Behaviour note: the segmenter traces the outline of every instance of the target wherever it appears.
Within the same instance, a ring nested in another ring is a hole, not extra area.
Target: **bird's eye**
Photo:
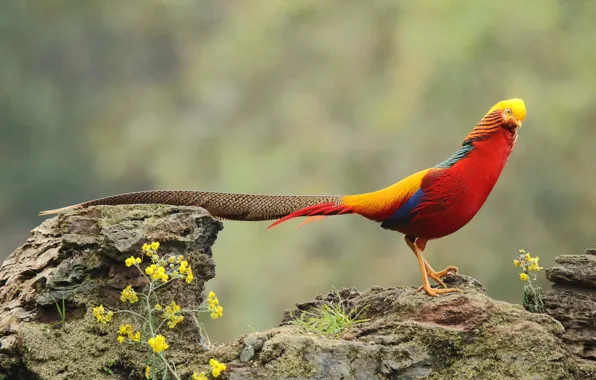
[[[508,108],[508,109],[505,110],[505,112],[507,115],[511,115],[512,114],[512,110]]]

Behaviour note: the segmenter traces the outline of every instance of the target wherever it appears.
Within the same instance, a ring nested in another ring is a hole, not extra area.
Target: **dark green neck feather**
[[[467,156],[474,148],[471,141],[464,143],[453,155],[444,161],[434,167],[438,168],[449,168],[459,161]]]

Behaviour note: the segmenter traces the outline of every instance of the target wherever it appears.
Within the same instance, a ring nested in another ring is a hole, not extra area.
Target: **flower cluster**
[[[160,243],[158,242],[153,242],[149,244],[145,243],[142,248],[143,253],[150,257],[154,255],[156,253],[160,246]]]
[[[164,312],[163,310],[162,318],[169,321],[167,323],[169,328],[174,328],[176,325],[184,320],[184,318],[181,314],[181,309],[179,305],[177,305],[175,301],[172,301],[170,305],[165,308]],[[156,308],[158,310],[162,310],[161,306],[157,303]]]
[[[208,295],[207,303],[208,305],[209,311],[211,311],[211,319],[215,319],[219,318],[223,316],[223,308],[220,304],[219,306],[219,301],[216,295],[212,290]]]
[[[169,305],[160,305],[157,290],[175,280],[183,280],[187,283],[191,283],[194,278],[191,266],[184,256],[167,254],[163,255],[157,254],[160,247],[158,241],[143,245],[141,257],[130,256],[124,260],[125,267],[136,267],[148,282],[146,286],[137,293],[130,284],[121,291],[120,302],[133,304],[140,303],[139,310],[123,310],[111,311],[101,305],[93,309],[94,316],[99,323],[108,324],[116,313],[129,314],[143,322],[141,331],[134,331],[132,324],[124,324],[119,327],[116,339],[119,343],[135,343],[140,342],[143,335],[143,344],[147,344],[157,355],[153,355],[145,370],[145,375],[148,379],[157,375],[165,378],[170,372],[175,378],[179,378],[175,366],[171,365],[164,352],[169,348],[165,337],[160,333],[166,324],[171,330],[185,320],[185,314],[196,316],[200,313],[210,313],[212,320],[223,316],[223,308],[214,292],[210,292],[206,300],[197,308],[183,308],[173,300]],[[226,366],[213,358],[210,362],[212,377],[219,377],[221,373],[226,370]],[[195,318],[201,337],[210,344],[202,323]],[[204,372],[199,374],[193,373],[192,379],[208,380]],[[151,261],[145,265],[141,266],[148,257]],[[160,322],[155,318],[159,316]]]
[[[192,376],[192,380],[208,380],[208,378],[206,377],[204,372],[200,372],[198,375],[195,371]]]
[[[126,324],[119,327],[117,340],[119,343],[123,343],[125,341],[126,337],[132,342],[139,342],[141,338],[141,334],[140,331],[134,332],[132,325],[128,324]]]
[[[160,280],[165,283],[172,279],[185,279],[187,283],[191,283],[194,278],[191,267],[183,256],[175,256],[169,255],[160,258],[157,254],[157,250],[159,249],[159,243],[153,241],[153,243],[143,245],[143,253],[151,258],[152,264],[145,269],[145,273],[150,276],[152,280]],[[138,265],[140,259],[132,257],[127,260],[126,264]]]
[[[134,289],[132,289],[131,285],[128,285],[124,290],[123,288],[120,299],[123,303],[129,302],[132,304],[138,302],[138,297]]]
[[[209,362],[210,365],[212,370],[211,374],[215,378],[219,377],[221,373],[222,372],[226,370],[226,365],[212,358]],[[207,380],[207,378],[204,372],[200,372],[198,375],[195,371],[192,376],[192,380]]]
[[[154,337],[150,338],[147,343],[150,345],[154,352],[158,353],[168,349],[170,345],[166,344],[165,337],[159,334]]]
[[[125,261],[125,265],[128,267],[140,264],[142,261],[143,260],[139,257],[134,258],[136,257],[131,256],[131,257],[126,259]]]
[[[539,257],[532,257],[529,252],[527,252],[523,249],[519,249],[520,255],[513,261],[514,265],[523,269],[519,276],[522,281],[528,281],[529,279],[528,273],[532,271],[539,271],[544,268],[538,265]]]
[[[536,285],[537,277],[535,273],[543,269],[543,267],[539,266],[539,257],[532,257],[530,253],[525,251],[524,249],[520,249],[519,254],[513,261],[514,266],[520,267],[522,271],[519,275],[520,279],[525,282],[523,290],[523,298],[522,303],[525,308],[531,312],[544,312],[544,306],[542,290],[539,286]]]
[[[225,370],[226,370],[226,365],[217,361],[216,359],[210,359],[210,361],[209,363],[212,369],[212,373],[213,377],[219,377],[220,373]]]
[[[194,279],[191,266],[189,265],[187,261],[183,260],[183,256],[179,256],[178,259],[180,262],[179,273],[186,276],[186,282],[189,283]]]
[[[165,273],[167,272],[165,267],[160,265],[153,264],[151,265],[145,269],[145,272],[149,275],[150,275],[153,280],[160,280],[166,283],[169,279],[169,275]]]
[[[99,323],[106,324],[111,321],[114,313],[110,310],[106,310],[102,305],[99,306],[94,308],[93,311],[94,315],[96,319]]]

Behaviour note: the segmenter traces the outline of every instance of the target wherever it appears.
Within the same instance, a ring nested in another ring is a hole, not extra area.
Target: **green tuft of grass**
[[[61,306],[54,298],[54,302],[60,317],[60,321],[50,324],[50,326],[55,327],[59,325],[60,325],[60,329],[65,327],[66,319],[66,307],[65,300],[63,297],[61,301]]]
[[[359,317],[366,308],[358,310],[354,308],[348,312],[343,304],[341,297],[337,293],[339,300],[334,303],[326,303],[319,306],[313,311],[308,311],[302,312],[300,316],[296,318],[292,317],[291,324],[302,327],[309,331],[324,335],[331,336],[339,334],[351,326],[368,321],[370,319],[359,319]]]

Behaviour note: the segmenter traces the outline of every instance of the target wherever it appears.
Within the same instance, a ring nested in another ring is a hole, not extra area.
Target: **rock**
[[[549,315],[530,313],[522,307],[490,299],[479,282],[466,276],[448,276],[444,282],[462,291],[433,298],[416,291],[416,287],[374,288],[362,292],[352,288],[327,293],[287,311],[278,327],[248,335],[206,350],[192,321],[185,320],[173,330],[164,333],[170,346],[167,354],[184,380],[194,371],[209,373],[209,360],[214,358],[228,366],[219,379],[557,379],[596,379],[594,312],[595,308],[590,256],[565,256],[557,261],[561,267],[548,270],[549,278],[557,283],[545,296],[545,307]],[[46,221],[33,231],[31,238],[5,261],[0,270],[0,378],[11,379],[144,379],[144,367],[151,352],[146,345],[118,345],[113,331],[122,321],[123,315],[116,314],[111,325],[98,325],[90,310],[99,303],[111,307],[119,303],[120,291],[129,284],[141,289],[147,282],[137,270],[123,266],[124,258],[138,255],[144,242],[160,241],[160,251],[186,256],[193,267],[196,281],[182,289],[175,283],[160,290],[161,299],[174,299],[182,305],[198,305],[203,299],[204,283],[216,274],[211,248],[222,225],[199,208],[136,205],[75,210]],[[345,313],[355,315],[360,321],[332,336],[306,330],[293,321],[304,312],[316,313],[324,305],[341,305]],[[64,300],[68,319],[63,327],[55,307]]]
[[[26,243],[11,254],[0,268],[0,374],[12,379],[114,379],[110,373],[120,374],[124,378],[141,378],[146,363],[147,349],[134,349],[117,344],[113,330],[109,332],[95,321],[90,309],[100,304],[111,307],[118,305],[122,289],[130,284],[138,289],[148,282],[135,267],[127,268],[123,262],[129,256],[140,256],[142,244],[154,241],[161,242],[160,252],[184,256],[192,266],[195,278],[191,284],[179,284],[175,282],[159,290],[160,299],[169,303],[173,297],[181,305],[199,304],[203,298],[204,283],[215,276],[215,264],[212,258],[211,247],[223,225],[200,208],[160,206],[135,206],[110,207],[106,206],[72,211],[47,220],[34,230]],[[182,363],[189,356],[203,351],[197,330],[190,321],[166,336],[171,347],[169,355]],[[63,301],[66,308],[67,322],[64,328],[58,328],[60,319],[56,304],[61,306]],[[124,316],[116,314],[111,328],[117,328],[119,322]]]
[[[591,360],[596,362],[596,250],[592,249],[586,251],[585,255],[570,255],[558,256],[554,261],[561,265],[547,270],[547,278],[556,284],[544,294],[544,300],[545,312],[562,323],[566,330],[561,338],[571,351],[580,357]]]
[[[246,363],[246,339],[233,342],[201,355],[213,355],[227,359],[230,379],[260,379],[283,378],[329,379],[482,379],[490,377],[497,379],[585,379],[596,376],[596,363],[588,364],[571,354],[559,338],[564,332],[562,324],[547,315],[528,313],[523,307],[493,300],[485,295],[478,282],[465,276],[450,280],[463,292],[432,298],[409,287],[391,288],[376,287],[362,293],[352,288],[326,294],[286,312],[279,328],[251,335],[252,339],[260,338],[264,343],[260,353],[253,354],[250,363]],[[307,331],[291,323],[292,317],[306,311],[314,313],[319,305],[341,302],[347,312],[360,311],[359,317],[368,320],[349,328],[336,336],[324,336]]]
[[[252,334],[247,336],[244,340],[244,347],[241,353],[239,358],[241,362],[248,362],[254,358],[256,354],[260,352],[264,344],[264,340],[260,338],[254,334]]]
[[[596,290],[596,254],[592,253],[593,251],[589,250],[585,255],[562,255],[555,258],[555,262],[560,265],[547,269],[547,279],[557,284],[564,285],[571,285],[576,287]]]

